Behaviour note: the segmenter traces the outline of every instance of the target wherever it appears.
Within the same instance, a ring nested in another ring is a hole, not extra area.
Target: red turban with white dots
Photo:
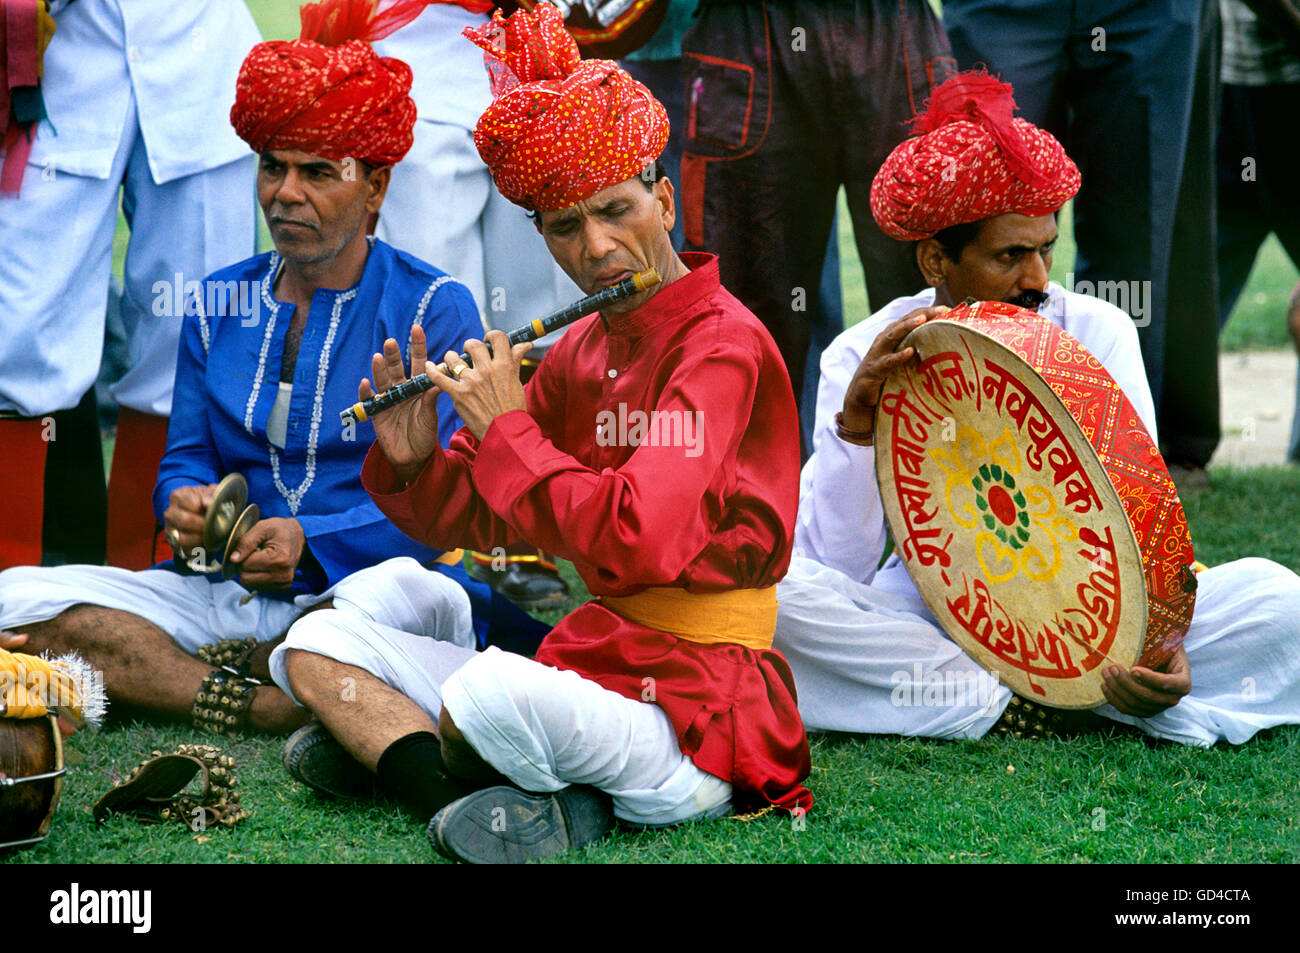
[[[370,45],[414,19],[432,0],[397,0],[378,13],[378,0],[324,0],[300,8],[302,28],[299,40],[263,42],[253,47],[240,68],[230,119],[238,135],[257,152],[294,149],[330,159],[356,158],[377,167],[399,162],[411,147],[417,111],[411,96],[412,70],[400,59],[377,56]]]
[[[1079,191],[1080,173],[1054,136],[1026,121],[1012,116],[1015,107],[1011,86],[979,71],[956,74],[935,90],[925,113],[913,121],[917,135],[894,148],[872,182],[870,201],[874,219],[888,236],[907,241],[927,238],[948,227],[1008,213],[1038,216],[1054,213]]]
[[[503,197],[532,211],[553,211],[569,207],[640,173],[661,154],[668,140],[669,126],[665,109],[649,90],[611,60],[581,60],[577,44],[564,27],[560,10],[544,2],[531,11],[518,10],[507,20],[497,10],[491,22],[477,29],[466,28],[465,36],[485,50],[494,99],[477,124],[473,138]]]

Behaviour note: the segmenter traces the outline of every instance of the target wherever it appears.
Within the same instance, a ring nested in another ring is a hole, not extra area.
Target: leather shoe
[[[510,561],[504,570],[495,570],[489,565],[476,562],[469,572],[472,577],[491,586],[512,602],[527,611],[564,608],[570,602],[570,590],[558,572],[547,568],[536,562]]]

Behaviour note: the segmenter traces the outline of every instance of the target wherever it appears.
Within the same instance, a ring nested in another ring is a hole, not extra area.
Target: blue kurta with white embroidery
[[[240,472],[249,482],[249,502],[257,504],[262,518],[296,518],[303,527],[310,556],[301,562],[292,588],[267,594],[284,598],[325,590],[353,572],[395,556],[409,555],[426,564],[441,554],[404,536],[372,503],[358,476],[374,433],[368,422],[343,429],[338,412],[356,402],[358,380],[370,376],[370,358],[390,336],[407,346],[413,322],[425,328],[430,356],[462,351],[465,340],[483,337],[482,325],[469,290],[434,267],[374,239],[360,282],[344,291],[318,290],[313,298],[294,369],[283,450],[269,440],[266,427],[279,389],[284,340],[296,307],[274,297],[273,284],[281,259],[272,251],[209,275],[198,295],[189,296],[182,330],[168,439],[154,495],[154,509],[160,519],[175,488],[216,483],[227,473]],[[444,446],[463,424],[445,393],[437,398],[440,439]]]

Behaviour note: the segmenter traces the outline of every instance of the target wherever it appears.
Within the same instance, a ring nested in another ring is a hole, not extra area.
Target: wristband
[[[864,432],[849,430],[844,424],[842,411],[836,413],[835,418],[836,434],[839,439],[845,442],[859,446],[869,447],[873,445],[873,431]]]

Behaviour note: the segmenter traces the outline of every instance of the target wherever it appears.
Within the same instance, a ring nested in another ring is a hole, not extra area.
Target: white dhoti
[[[776,586],[779,608],[774,647],[785,656],[795,677],[800,712],[807,730],[912,735],[956,739],[981,737],[998,720],[1012,692],[986,672],[940,629],[917,593],[909,595],[855,582],[843,573],[803,557],[793,557],[788,573]]]
[[[270,664],[274,681],[291,695],[284,665],[288,650],[309,651],[362,669],[409,698],[436,723],[444,706],[472,748],[490,765],[523,790],[552,793],[570,784],[589,784],[611,795],[617,817],[635,825],[660,826],[729,813],[731,784],[702,771],[682,753],[669,719],[656,705],[628,699],[578,675],[491,647],[479,654],[469,647],[414,634],[352,614],[326,609],[309,614],[293,624],[285,641],[272,654]]]
[[[1011,692],[983,670],[941,630],[899,565],[888,566],[877,575],[874,586],[861,585],[840,572],[797,556],[777,589],[780,606],[774,646],[786,656],[795,677],[801,714],[808,729],[953,738],[979,738],[995,723],[1010,699]],[[1129,717],[1107,704],[1094,709],[1100,715],[1135,726],[1151,736],[1205,747],[1221,740],[1241,744],[1263,728],[1300,722],[1300,577],[1267,559],[1242,559],[1201,572],[1194,616],[1185,641],[1193,689],[1179,704],[1151,718]]]
[[[353,573],[326,592],[285,601],[261,596],[239,605],[248,591],[234,581],[211,582],[205,576],[183,575],[159,568],[135,572],[118,568],[80,565],[53,567],[15,567],[0,574],[0,630],[48,620],[77,605],[93,605],[130,613],[157,625],[186,652],[194,655],[200,646],[226,638],[255,638],[260,642],[279,637],[308,608],[332,597],[336,613],[420,633],[424,638],[439,638],[462,645],[474,645],[468,594],[453,579],[422,567],[411,557],[398,557]]]
[[[443,704],[468,742],[483,759],[521,788],[533,791],[556,791],[570,784],[591,784],[612,796],[615,816],[634,824],[657,826],[720,816],[730,811],[731,784],[700,770],[681,750],[669,719],[657,705],[626,698],[572,672],[558,670],[535,661],[490,648],[461,667],[443,686]]]
[[[439,639],[438,634],[451,635],[451,631],[440,633],[415,633],[336,608],[318,610],[303,617],[292,625],[285,640],[273,651],[269,661],[272,678],[283,691],[296,701],[289,682],[286,667],[287,651],[294,650],[309,652],[364,670],[413,701],[436,723],[442,708],[442,685],[455,671],[477,653],[471,628],[467,637]]]

